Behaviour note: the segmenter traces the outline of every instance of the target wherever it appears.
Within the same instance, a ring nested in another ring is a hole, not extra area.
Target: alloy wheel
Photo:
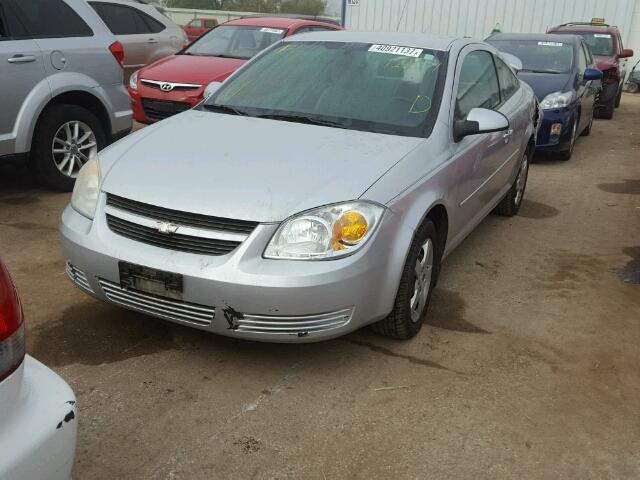
[[[421,247],[414,268],[414,272],[415,276],[413,294],[410,300],[411,318],[412,322],[416,323],[420,320],[426,305],[431,285],[434,260],[434,248],[432,240],[429,237]]]
[[[60,172],[64,175],[71,178],[76,178],[80,168],[89,160],[91,153],[97,151],[97,143],[95,135],[91,128],[84,122],[74,120],[65,123],[59,128],[54,136],[51,149],[54,163]]]

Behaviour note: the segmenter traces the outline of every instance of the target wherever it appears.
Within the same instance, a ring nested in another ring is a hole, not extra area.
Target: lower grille
[[[136,290],[122,288],[120,285],[103,279],[99,279],[100,284],[106,297],[112,302],[137,311],[177,322],[191,324],[199,326],[209,326],[213,320],[215,315],[215,307],[206,306],[197,304],[189,303],[166,297],[162,297],[146,293]]]
[[[275,316],[255,315],[245,314],[242,318],[234,320],[236,326],[235,330],[239,332],[244,332],[268,334],[283,334],[296,335],[301,337],[313,333],[326,331],[342,327],[348,324],[351,318],[353,311],[352,307],[334,312],[322,314],[301,316]]]
[[[141,101],[146,116],[153,120],[162,120],[190,109],[191,105],[187,103],[167,101],[155,100],[143,98]]]
[[[191,253],[218,256],[227,254],[234,250],[241,243],[234,241],[215,239],[178,234],[164,234],[153,228],[145,226],[135,223],[107,214],[107,224],[112,231],[127,238],[156,246],[162,248],[176,250]]]
[[[91,293],[94,293],[87,279],[86,274],[71,264],[67,262],[65,267],[65,271],[69,277],[78,287]]]

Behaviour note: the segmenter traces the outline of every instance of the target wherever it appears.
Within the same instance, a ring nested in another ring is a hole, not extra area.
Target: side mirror
[[[588,81],[591,80],[598,80],[602,79],[602,75],[603,75],[601,71],[595,68],[588,68],[584,71],[583,78],[583,79]]]
[[[500,52],[500,54],[509,65],[515,72],[519,72],[523,69],[523,65],[521,60],[517,57],[514,55],[504,52]]]
[[[215,81],[210,83],[209,83],[205,89],[204,94],[204,98],[207,99],[213,95],[222,85],[222,82]]]
[[[509,126],[508,119],[502,114],[492,110],[481,108],[474,108],[468,113],[466,120],[458,120],[454,121],[453,130],[454,141],[458,142],[467,136],[508,130]]]
[[[619,55],[617,56],[620,58],[629,58],[633,56],[634,55],[634,51],[631,49],[623,49]]]

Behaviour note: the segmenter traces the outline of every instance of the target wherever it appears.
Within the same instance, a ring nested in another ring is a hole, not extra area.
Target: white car
[[[77,430],[77,413],[75,396],[70,387],[54,372],[30,356],[25,354],[25,330],[22,309],[18,295],[4,264],[0,260],[0,480],[70,480],[74,458]]]

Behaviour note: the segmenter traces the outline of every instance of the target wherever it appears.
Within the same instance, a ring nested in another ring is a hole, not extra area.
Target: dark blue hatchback
[[[592,126],[595,97],[601,86],[602,73],[597,69],[588,47],[579,35],[523,34],[497,33],[485,40],[502,51],[518,57],[524,66],[518,73],[519,78],[529,84],[534,91],[544,111],[544,119],[538,133],[536,149],[558,152],[560,157],[568,160],[572,155],[577,135],[589,135]]]

